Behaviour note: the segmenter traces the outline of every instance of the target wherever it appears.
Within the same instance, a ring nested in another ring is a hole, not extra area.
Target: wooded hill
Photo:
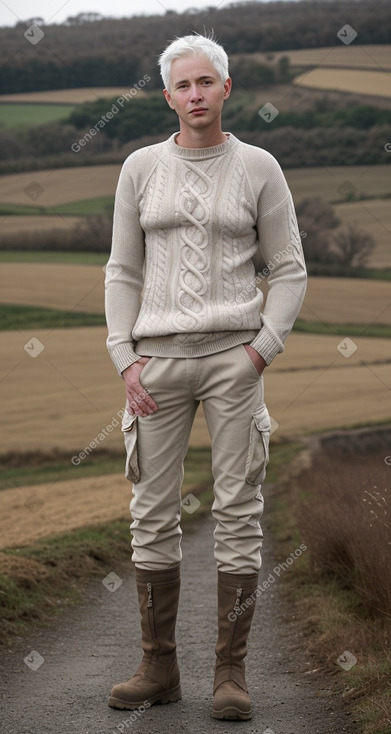
[[[149,88],[162,88],[157,66],[157,56],[176,35],[213,29],[229,54],[236,54],[331,46],[341,44],[336,34],[341,27],[348,23],[357,31],[360,45],[389,43],[389,30],[391,26],[391,5],[385,0],[376,3],[371,0],[301,0],[300,2],[238,3],[197,11],[190,9],[181,14],[168,10],[164,16],[139,16],[121,19],[107,19],[90,13],[68,18],[65,24],[45,26],[40,18],[30,18],[12,28],[0,28],[0,93],[10,93],[82,87],[133,85],[147,73],[152,77]],[[22,34],[35,21],[46,34],[40,42],[33,45]]]

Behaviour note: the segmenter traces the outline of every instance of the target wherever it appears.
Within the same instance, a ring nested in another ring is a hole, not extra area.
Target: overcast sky
[[[97,12],[104,16],[119,17],[128,17],[139,14],[163,14],[169,9],[175,10],[180,13],[189,8],[196,8],[217,7],[230,4],[233,0],[101,0],[0,0],[0,26],[14,26],[17,22],[36,17],[42,17],[46,23],[61,23],[70,16],[75,16],[82,12]]]

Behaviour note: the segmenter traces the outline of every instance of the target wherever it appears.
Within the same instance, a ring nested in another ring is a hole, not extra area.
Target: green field
[[[35,126],[67,118],[75,108],[75,105],[55,104],[34,104],[0,103],[0,128],[13,129],[23,127],[28,127]]]
[[[105,325],[106,321],[104,315],[72,311],[66,312],[54,309],[49,309],[36,306],[31,306],[8,304],[0,304],[0,330],[13,330],[17,329],[22,330],[36,328],[60,328],[71,327]]]
[[[0,215],[7,216],[15,214],[20,215],[58,215],[81,216],[98,215],[107,212],[111,214],[114,206],[114,195],[79,200],[52,207],[47,207],[6,203],[0,203]]]
[[[107,254],[101,253],[77,252],[33,251],[0,251],[0,263],[51,263],[66,264],[89,265],[99,265],[103,266],[108,260]]]

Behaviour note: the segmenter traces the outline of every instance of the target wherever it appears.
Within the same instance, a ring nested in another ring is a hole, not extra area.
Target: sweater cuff
[[[116,368],[119,375],[122,376],[122,372],[128,367],[132,364],[140,359],[140,355],[135,353],[130,343],[123,343],[109,350],[110,356]]]
[[[268,366],[278,354],[284,351],[284,345],[277,335],[268,331],[266,327],[264,326],[256,337],[250,342],[250,346],[256,350],[265,361]]]

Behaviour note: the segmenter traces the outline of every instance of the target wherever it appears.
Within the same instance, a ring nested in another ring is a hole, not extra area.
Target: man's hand
[[[261,355],[252,347],[248,344],[243,344],[244,348],[247,352],[255,367],[258,373],[258,374],[262,374],[263,370],[267,366],[265,361]]]
[[[153,413],[158,410],[158,406],[150,395],[146,391],[140,382],[140,375],[145,364],[149,361],[150,357],[142,357],[125,369],[122,373],[125,382],[127,402],[127,409],[129,413],[145,417]]]

